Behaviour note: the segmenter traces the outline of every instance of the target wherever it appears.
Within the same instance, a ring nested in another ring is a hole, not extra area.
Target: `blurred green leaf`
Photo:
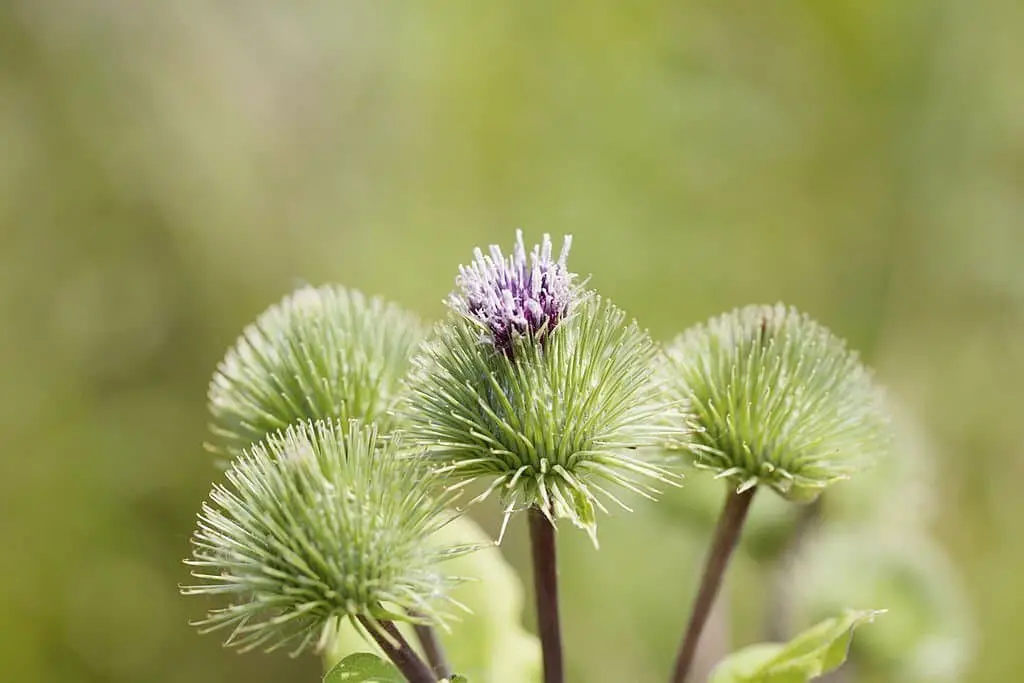
[[[405,683],[405,679],[397,668],[392,664],[370,653],[355,653],[343,659],[328,672],[323,679],[323,683]]]
[[[838,617],[823,621],[800,634],[786,645],[766,643],[749,646],[727,657],[712,673],[710,683],[804,683],[837,668],[845,662],[854,629],[860,625],[872,621],[879,611],[855,611],[851,610]]]
[[[710,683],[738,683],[748,681],[761,680],[756,677],[766,665],[781,653],[785,646],[777,643],[759,643],[742,649],[730,655],[717,666],[712,675]]]
[[[852,647],[851,657],[855,659],[860,673],[902,683],[949,683],[962,681],[975,646],[974,626],[970,606],[956,566],[952,564],[945,549],[920,530],[900,529],[899,533],[882,532],[873,525],[862,528],[843,528],[833,524],[810,537],[789,570],[787,591],[791,597],[792,617],[798,624],[815,622],[837,612],[849,604],[885,604],[890,613],[881,623],[859,636]]]

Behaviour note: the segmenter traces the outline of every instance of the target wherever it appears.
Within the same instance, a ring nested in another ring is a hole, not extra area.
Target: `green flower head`
[[[204,632],[222,629],[231,631],[226,644],[242,649],[291,647],[296,654],[328,637],[339,618],[423,622],[445,624],[447,604],[457,604],[444,593],[456,580],[439,572],[438,562],[473,550],[470,546],[440,546],[428,538],[452,519],[445,507],[453,501],[451,492],[435,497],[439,477],[421,460],[398,456],[398,437],[378,443],[376,429],[352,420],[347,430],[335,421],[313,423],[299,423],[242,453],[227,471],[227,484],[215,485],[199,516],[190,565],[199,584],[182,588],[186,595],[224,596],[230,604],[212,611],[198,624]]]
[[[622,504],[610,489],[625,488],[649,497],[656,492],[651,483],[676,480],[670,472],[646,458],[641,449],[656,446],[664,436],[663,417],[673,409],[652,381],[651,362],[656,352],[650,337],[610,302],[579,288],[565,266],[569,241],[557,262],[552,258],[549,238],[528,257],[520,235],[512,255],[506,260],[495,246],[487,257],[478,249],[472,266],[462,268],[457,284],[461,290],[450,296],[451,315],[437,327],[435,336],[414,362],[406,411],[414,440],[428,448],[428,456],[462,484],[479,479],[489,484],[479,499],[500,491],[507,520],[514,511],[536,506],[553,520],[563,516],[595,536],[595,510],[605,510],[604,498]]]
[[[743,489],[759,484],[771,487],[789,500],[808,501],[817,497],[824,488],[866,466],[889,448],[889,423],[881,391],[875,386],[871,374],[841,340],[805,315],[779,304],[775,306],[751,306],[730,312],[684,332],[667,347],[661,363],[664,385],[672,398],[686,402],[698,422],[690,446],[695,465],[733,480]]]
[[[214,439],[211,449],[232,456],[265,437],[302,420],[326,419],[375,421],[384,433],[394,428],[393,408],[412,353],[424,336],[417,318],[397,307],[338,286],[302,287],[260,315],[256,322],[248,327],[217,368],[208,393]]]

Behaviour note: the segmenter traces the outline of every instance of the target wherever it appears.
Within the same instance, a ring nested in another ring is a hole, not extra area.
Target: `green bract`
[[[227,485],[215,485],[199,516],[190,566],[201,583],[182,589],[186,595],[225,595],[230,604],[210,612],[198,625],[205,631],[231,629],[227,644],[241,649],[291,647],[297,654],[329,632],[333,619],[362,617],[372,623],[382,619],[444,623],[446,603],[454,604],[443,592],[454,580],[441,574],[436,563],[472,550],[472,546],[439,546],[428,542],[428,537],[452,519],[444,508],[451,502],[451,493],[432,498],[438,479],[421,461],[397,457],[398,439],[378,442],[375,427],[364,427],[354,420],[346,429],[335,422],[300,423],[241,454],[227,472]]]
[[[662,364],[664,382],[671,397],[686,402],[696,417],[698,427],[691,444],[695,466],[710,469],[746,488],[759,484],[768,485],[789,500],[812,501],[828,485],[864,467],[887,449],[889,441],[888,420],[881,391],[876,387],[869,372],[839,338],[807,316],[781,305],[751,306],[728,313],[684,332],[667,347]]]
[[[513,511],[536,506],[551,518],[566,517],[595,536],[596,530],[595,508],[603,510],[603,496],[620,504],[607,485],[620,486],[650,497],[657,491],[648,482],[676,480],[668,470],[645,459],[637,449],[656,446],[670,429],[659,423],[673,409],[651,380],[651,362],[656,351],[650,337],[634,323],[627,324],[623,311],[594,294],[575,301],[564,318],[540,340],[530,334],[512,337],[509,347],[487,342],[487,326],[472,317],[455,312],[436,329],[436,336],[414,362],[407,415],[415,441],[428,447],[428,457],[463,483],[482,477],[489,485],[479,499],[499,490],[508,517]]]
[[[264,437],[301,420],[326,419],[376,421],[384,433],[394,427],[392,409],[414,348],[423,338],[418,319],[394,305],[339,286],[303,287],[262,313],[255,323],[247,328],[219,366],[208,391],[214,438],[213,449],[233,456]]]

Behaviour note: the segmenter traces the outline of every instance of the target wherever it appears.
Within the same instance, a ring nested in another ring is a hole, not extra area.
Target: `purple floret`
[[[487,327],[494,345],[507,353],[511,352],[513,339],[518,336],[528,336],[539,340],[565,317],[574,294],[574,275],[567,270],[566,261],[571,244],[571,236],[566,236],[557,261],[552,258],[552,243],[549,235],[544,235],[542,244],[534,247],[528,260],[521,231],[517,231],[517,240],[512,255],[506,259],[498,246],[492,245],[487,256],[479,248],[474,251],[474,261],[468,266],[461,266],[456,282],[460,291],[452,294],[448,303],[454,310],[479,320]]]

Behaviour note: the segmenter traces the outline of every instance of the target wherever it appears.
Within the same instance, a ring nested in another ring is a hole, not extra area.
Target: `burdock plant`
[[[709,614],[757,487],[768,487],[790,501],[811,502],[829,485],[847,478],[884,453],[889,441],[888,418],[882,395],[869,372],[839,338],[807,316],[781,305],[751,306],[732,311],[686,331],[668,345],[660,363],[665,387],[672,397],[686,402],[697,423],[690,447],[694,466],[710,470],[728,482],[729,489],[707,560],[704,575],[678,655],[673,681],[684,682],[691,666],[701,632]]]
[[[393,410],[412,351],[424,337],[417,318],[394,305],[336,285],[303,286],[266,310],[242,334],[220,364],[209,386],[208,399],[213,434],[210,449],[232,457],[267,436],[302,420],[337,419],[343,423],[354,418],[377,423],[384,433],[394,427]]]
[[[456,291],[448,299],[452,314],[438,325],[433,339],[414,361],[406,416],[414,439],[428,448],[427,456],[461,482],[483,479],[487,485],[479,500],[499,491],[507,520],[515,511],[532,510],[552,524],[557,518],[567,518],[596,538],[596,510],[606,510],[603,499],[622,504],[610,488],[625,488],[649,497],[658,491],[651,483],[674,481],[673,474],[638,451],[658,446],[668,429],[664,419],[671,408],[652,380],[651,364],[657,350],[648,335],[614,305],[582,287],[565,265],[571,240],[566,238],[560,257],[554,260],[549,236],[528,255],[520,232],[512,254],[506,259],[495,245],[487,256],[477,249],[472,266],[461,268]]]
[[[536,597],[546,682],[559,683],[563,680],[556,570],[554,522],[562,517],[587,531],[596,540],[597,513],[609,499],[625,508],[614,489],[626,489],[650,498],[658,492],[654,484],[676,481],[676,476],[641,451],[658,445],[670,429],[663,421],[672,408],[651,378],[656,349],[649,336],[612,304],[584,287],[566,265],[571,241],[567,236],[557,260],[549,236],[527,253],[521,231],[508,258],[494,245],[487,254],[478,249],[471,265],[462,267],[456,280],[457,290],[447,299],[452,314],[438,325],[432,341],[414,363],[407,413],[413,439],[427,448],[429,459],[463,485],[479,479],[486,486],[478,501],[498,491],[505,511],[505,524],[514,512],[528,510]]]
[[[474,543],[448,542],[436,534],[457,516],[455,497],[476,489],[472,503],[498,497],[504,517],[498,539],[520,511],[527,516],[544,682],[564,683],[555,534],[559,522],[580,527],[597,544],[598,519],[614,507],[655,499],[663,486],[680,484],[685,464],[710,471],[727,484],[727,495],[670,681],[686,681],[701,634],[756,491],[765,488],[796,504],[815,500],[831,485],[855,475],[887,452],[888,410],[871,374],[838,337],[803,314],[781,305],[745,307],[696,326],[661,349],[640,326],[568,268],[569,237],[557,253],[548,235],[529,250],[519,232],[510,254],[493,245],[459,270],[445,316],[428,336],[411,313],[338,286],[300,289],[263,313],[228,352],[209,388],[214,450],[227,457],[229,468],[200,511],[190,563],[196,580],[184,593],[226,599],[199,622],[202,629],[226,632],[228,644],[241,649],[327,649],[342,621],[352,622],[391,662],[361,652],[344,658],[327,673],[326,683],[406,680],[412,683],[461,680],[440,649],[435,627],[444,628],[458,611],[442,561],[472,551]],[[723,660],[711,676],[714,683],[803,683],[841,664],[853,629],[876,613],[846,610],[789,642],[756,644]]]
[[[244,451],[227,471],[227,483],[215,485],[199,516],[192,558],[187,561],[199,583],[184,588],[185,594],[229,597],[229,606],[214,609],[198,625],[205,631],[228,630],[227,644],[242,650],[290,648],[296,655],[317,642],[322,647],[337,619],[349,619],[375,639],[410,681],[434,681],[435,677],[394,626],[394,622],[443,625],[451,610],[445,610],[445,588],[455,582],[438,565],[444,560],[471,551],[472,546],[435,547],[425,540],[452,519],[447,509],[452,497],[433,481],[438,476],[421,461],[397,457],[398,439],[378,442],[376,428],[353,420],[347,428],[336,422],[301,423]]]

